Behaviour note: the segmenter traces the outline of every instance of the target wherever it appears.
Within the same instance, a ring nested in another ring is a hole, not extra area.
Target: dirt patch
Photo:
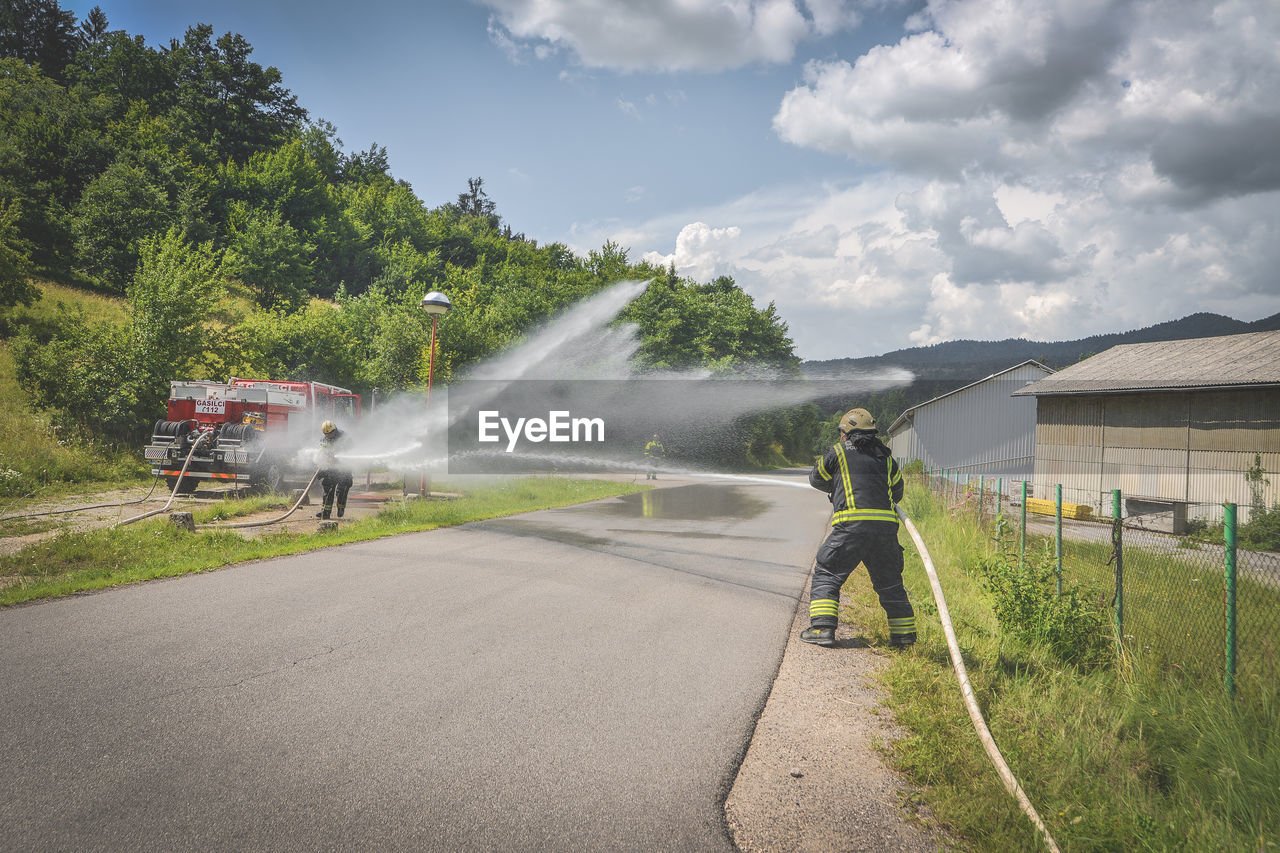
[[[169,499],[169,493],[162,485],[153,491],[145,487],[74,496],[27,507],[6,521],[0,519],[0,554],[9,554],[62,533],[103,528],[142,514],[163,508]],[[302,506],[284,521],[263,527],[237,528],[237,532],[247,537],[273,532],[311,532],[320,521],[316,516],[321,499],[321,487],[313,486],[309,494],[309,503]],[[354,488],[348,500],[345,520],[359,519],[377,513],[388,500],[400,500],[400,492],[374,491]],[[178,495],[162,516],[170,512],[188,512],[235,495],[232,488],[202,488],[193,495]],[[293,503],[289,495],[281,496],[281,507],[211,523],[217,525],[268,521],[284,514]],[[49,522],[47,529],[24,533],[35,522]],[[59,513],[24,518],[39,513]]]

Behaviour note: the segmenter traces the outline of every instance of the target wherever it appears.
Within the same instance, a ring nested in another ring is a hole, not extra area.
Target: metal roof
[[[928,401],[917,404],[906,409],[898,416],[888,429],[888,433],[892,434],[897,428],[911,418],[913,412],[943,399],[962,392],[1028,365],[1032,365],[1043,370],[1048,374],[1053,374],[1052,369],[1033,359],[1029,359],[976,381],[938,396]]]
[[[1118,345],[1015,392],[1015,396],[1126,392],[1135,391],[1236,388],[1280,385],[1280,330],[1212,337],[1148,343]]]

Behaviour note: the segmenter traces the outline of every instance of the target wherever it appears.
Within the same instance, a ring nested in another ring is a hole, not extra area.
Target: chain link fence
[[[1239,698],[1262,702],[1280,699],[1280,553],[1240,546],[1236,505],[1163,501],[1113,492],[1109,502],[1091,494],[1070,494],[1057,485],[1038,495],[1030,483],[989,478],[963,478],[946,471],[923,471],[922,480],[957,515],[966,513],[994,534],[1013,538],[1021,559],[1051,560],[1060,582],[1079,588],[1109,611],[1118,655],[1126,664],[1156,671],[1163,677],[1223,686]]]

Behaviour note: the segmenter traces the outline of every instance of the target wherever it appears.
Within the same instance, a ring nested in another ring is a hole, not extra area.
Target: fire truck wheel
[[[190,477],[184,477],[182,484],[177,491],[180,494],[194,494],[199,484],[197,479]],[[178,483],[178,477],[171,476],[165,478],[166,485],[172,493],[174,488]]]
[[[274,460],[264,460],[260,467],[253,472],[252,479],[252,484],[260,490],[270,494],[276,494],[281,493],[284,487],[284,470],[280,463]]]

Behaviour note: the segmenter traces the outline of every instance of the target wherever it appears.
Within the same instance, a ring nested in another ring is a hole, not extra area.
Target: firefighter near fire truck
[[[279,381],[231,377],[227,383],[201,380],[171,381],[165,419],[156,422],[144,454],[155,476],[162,477],[174,492],[192,492],[201,484],[248,487],[278,494],[290,485],[308,483],[313,469],[305,466],[297,451],[314,445],[314,430],[323,420],[357,421],[361,414],[361,398],[351,390],[315,381]]]
[[[343,518],[348,495],[353,483],[353,472],[339,463],[336,453],[345,440],[346,435],[332,420],[326,420],[321,427],[321,458],[323,467],[317,475],[321,483],[323,491],[322,508],[316,515],[323,520],[328,520],[335,508],[336,498],[336,517]]]
[[[859,564],[864,565],[888,619],[890,647],[906,648],[916,641],[915,615],[903,582],[903,549],[898,542],[898,520],[895,507],[901,501],[904,489],[902,474],[888,447],[878,438],[874,419],[864,408],[848,410],[839,423],[840,440],[826,451],[809,473],[810,485],[827,493],[833,507],[832,529],[817,553],[810,598],[811,626],[800,633],[802,641],[823,646],[834,646],[840,589]]]

